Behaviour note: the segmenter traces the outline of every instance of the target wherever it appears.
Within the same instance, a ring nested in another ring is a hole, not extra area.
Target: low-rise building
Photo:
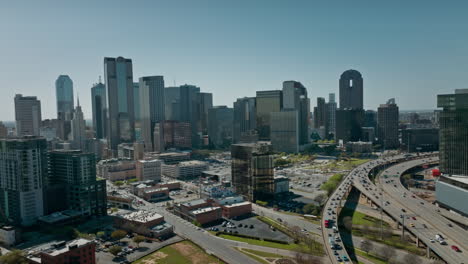
[[[139,181],[152,180],[157,182],[161,181],[161,164],[162,164],[161,160],[155,159],[151,160],[140,160],[136,161],[136,177]]]
[[[252,203],[250,202],[244,201],[246,202],[235,203],[228,205],[226,205],[222,206],[222,216],[226,218],[233,218],[245,215],[252,213]]]
[[[16,242],[16,237],[17,233],[14,227],[12,226],[2,226],[0,229],[0,243],[5,244],[3,245],[11,246],[15,244]]]
[[[206,170],[208,166],[205,162],[199,161],[194,161],[187,161],[181,162],[177,164],[172,165],[164,164],[162,166],[162,174],[165,176],[178,179],[184,179],[189,178],[196,177],[200,176],[202,172]]]
[[[207,207],[201,208],[189,212],[190,220],[193,222],[197,222],[201,224],[202,225],[216,221],[222,218],[222,208],[220,207],[215,206],[211,207]]]
[[[186,161],[190,160],[191,156],[191,152],[186,152],[182,151],[180,152],[166,152],[162,153],[156,152],[148,152],[144,154],[144,159],[157,159],[161,160],[166,164],[175,164],[179,162]]]
[[[129,195],[119,194],[121,193],[116,192],[112,192],[107,195],[107,202],[108,206],[115,208],[126,209],[132,209],[135,198]]]
[[[289,178],[282,176],[275,176],[274,179],[274,193],[276,194],[289,192]]]
[[[209,207],[210,203],[205,200],[201,199],[196,199],[198,200],[194,200],[181,203],[175,204],[174,209],[174,213],[182,218],[190,221],[191,217],[190,216],[190,212],[199,208]]]
[[[131,179],[136,177],[135,161],[131,159],[123,158],[125,159],[112,159],[102,160],[97,163],[96,168],[97,176],[111,181],[115,181],[126,180]]]
[[[150,202],[156,202],[169,199],[169,189],[166,187],[159,188],[157,187],[149,187],[151,188],[146,188],[142,190],[138,193],[140,197]]]
[[[40,245],[29,250],[27,257],[30,263],[51,264],[96,264],[95,251],[95,243],[89,240],[80,238],[67,242],[63,241],[59,242],[55,241],[50,243]]]
[[[173,226],[169,224],[164,221],[164,217],[156,213],[151,212],[144,210],[137,211],[131,212],[126,212],[119,214],[114,215],[114,227],[122,229],[128,232],[132,232],[149,237],[158,238],[162,238],[167,237],[173,234]]]
[[[346,150],[347,152],[356,153],[371,153],[372,151],[372,142],[367,142],[358,141],[354,142],[347,142],[346,145]]]
[[[144,153],[144,144],[140,142],[137,142],[133,143],[122,143],[118,145],[118,158],[126,158],[136,160],[143,159]]]

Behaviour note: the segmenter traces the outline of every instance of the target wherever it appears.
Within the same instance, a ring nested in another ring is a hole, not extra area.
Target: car
[[[452,250],[453,250],[457,252],[461,252],[461,251],[457,246],[453,245],[451,246]]]
[[[250,227],[250,229],[253,229],[254,227],[255,226],[251,224]]]
[[[340,256],[337,256],[336,259],[338,262],[341,262],[341,260]]]
[[[416,216],[415,218],[413,215],[412,220],[416,220]]]
[[[448,225],[449,227],[453,227],[453,226],[450,222]]]
[[[412,223],[410,223],[411,228],[412,227],[414,227],[416,226]]]
[[[402,212],[406,212],[406,211],[403,207],[401,210]]]
[[[238,226],[238,227],[242,227],[243,226],[241,222]]]
[[[342,256],[343,261],[349,261],[348,257],[345,255]]]
[[[430,239],[430,242],[433,243],[436,241],[434,239]]]
[[[335,249],[334,251],[334,255],[338,256],[339,255],[337,251]]]

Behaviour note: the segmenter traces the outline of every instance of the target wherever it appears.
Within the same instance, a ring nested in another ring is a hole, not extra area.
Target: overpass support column
[[[419,247],[419,243],[420,241],[418,237],[416,237],[416,246]]]
[[[426,257],[429,258],[430,258],[430,251],[431,251],[429,247],[427,247],[426,250]]]

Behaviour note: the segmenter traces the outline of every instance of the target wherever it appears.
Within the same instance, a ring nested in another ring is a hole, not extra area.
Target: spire
[[[79,95],[77,92],[77,106],[79,107],[80,106],[79,99]]]
[[[101,76],[99,74],[99,83],[103,83],[101,81]]]

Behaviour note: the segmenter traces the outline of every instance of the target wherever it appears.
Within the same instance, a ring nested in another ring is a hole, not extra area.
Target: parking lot
[[[293,240],[283,233],[277,230],[271,230],[270,226],[259,220],[254,216],[240,220],[229,220],[229,222],[233,224],[228,224],[227,221],[223,221],[225,224],[221,223],[207,227],[206,230],[218,231],[231,232],[235,234],[239,234],[263,238],[279,240],[289,242]]]

